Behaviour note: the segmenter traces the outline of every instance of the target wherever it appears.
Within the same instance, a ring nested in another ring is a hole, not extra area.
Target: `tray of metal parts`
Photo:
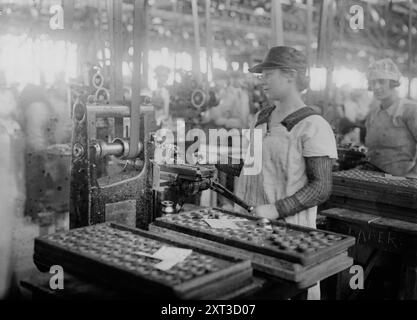
[[[354,209],[361,209],[365,212],[384,215],[401,218],[417,223],[417,210],[412,210],[417,208],[417,179],[392,177],[379,172],[367,171],[354,169],[352,170],[337,172],[333,173],[333,186],[332,195],[330,202],[342,207]]]
[[[342,271],[353,265],[353,259],[348,256],[348,252],[344,251],[333,256],[329,259],[316,264],[304,266],[300,264],[291,262],[252,251],[239,248],[203,238],[203,237],[194,236],[151,224],[149,228],[150,231],[168,239],[176,239],[182,242],[191,244],[210,251],[243,259],[248,259],[251,261],[255,274],[267,279],[277,280],[281,282],[286,282],[292,287],[300,289],[306,289],[318,282]]]
[[[384,188],[394,188],[400,191],[412,193],[417,195],[417,179],[391,176],[385,174],[380,172],[354,169],[351,170],[341,171],[333,173],[333,181],[342,183],[340,182],[348,183],[352,185],[359,183],[366,185],[373,186],[377,185],[379,187]]]
[[[40,237],[35,239],[34,262],[41,271],[49,271],[49,267],[53,265],[61,265],[65,271],[92,281],[108,285],[118,289],[129,290],[148,298],[211,299],[248,284],[252,279],[252,270],[250,262],[239,259],[208,252],[191,245],[186,245],[174,240],[165,239],[149,232],[109,223],[105,223]],[[160,260],[142,254],[151,255],[164,246],[192,249],[192,253],[184,260],[165,272],[154,267]]]
[[[277,222],[272,222],[272,227],[260,226],[256,217],[236,213],[220,209],[203,209],[176,214],[166,215],[155,220],[153,224],[156,226],[167,228],[195,236],[204,238],[247,250],[253,251],[269,256],[305,265],[312,265],[328,259],[352,246],[356,240],[352,237],[315,229]],[[237,228],[211,228],[205,219],[232,219]]]

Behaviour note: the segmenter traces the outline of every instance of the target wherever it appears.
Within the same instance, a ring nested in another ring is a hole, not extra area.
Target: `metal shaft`
[[[252,212],[254,208],[235,195],[229,190],[220,184],[214,181],[211,182],[210,189],[211,189],[222,195],[240,206],[249,212]]]

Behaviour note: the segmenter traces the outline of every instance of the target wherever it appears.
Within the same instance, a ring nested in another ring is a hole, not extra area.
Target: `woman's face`
[[[376,99],[380,100],[384,100],[388,98],[394,94],[395,90],[395,89],[390,87],[390,80],[386,79],[378,79],[374,80],[370,80],[370,87],[373,92]]]
[[[273,69],[269,70],[263,70],[262,82],[263,90],[268,99],[273,100],[281,100],[287,95],[291,88],[290,87],[292,84],[289,77],[280,70],[278,69]]]

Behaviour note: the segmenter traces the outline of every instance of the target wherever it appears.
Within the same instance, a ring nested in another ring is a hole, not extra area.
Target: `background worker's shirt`
[[[373,108],[366,121],[367,133],[365,143],[369,150],[370,162],[387,173],[398,176],[403,176],[417,178],[417,102],[406,99],[398,99],[393,105],[383,111],[380,106]]]
[[[247,128],[250,110],[248,93],[244,90],[240,88],[236,88],[231,85],[223,90],[220,94],[220,101],[219,105],[210,109],[210,118],[214,121],[216,125],[228,128]]]

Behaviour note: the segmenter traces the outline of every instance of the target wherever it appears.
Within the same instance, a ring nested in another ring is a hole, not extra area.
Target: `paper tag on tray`
[[[157,259],[163,260],[154,266],[154,267],[161,270],[165,271],[170,269],[177,264],[185,260],[192,253],[192,249],[185,249],[173,247],[164,246],[151,256]]]
[[[204,220],[211,228],[224,229],[228,228],[231,229],[240,229],[235,223],[235,221],[230,219],[204,219]]]
[[[391,180],[399,180],[399,181],[403,180],[407,180],[406,177],[396,176],[394,176],[390,174],[385,174],[384,177]]]

